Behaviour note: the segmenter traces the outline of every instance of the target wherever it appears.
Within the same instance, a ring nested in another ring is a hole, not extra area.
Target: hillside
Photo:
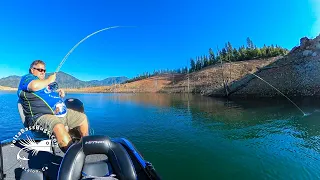
[[[78,79],[73,76],[63,72],[58,72],[56,82],[58,82],[59,86],[62,88],[81,88],[85,87],[102,86],[110,85],[124,82],[125,81],[129,79],[126,77],[112,77],[101,80],[83,81]],[[10,77],[1,78],[0,81],[0,86],[2,86],[14,88],[18,87],[21,77],[19,76],[8,76]],[[48,73],[47,76],[48,76],[53,73]]]
[[[158,92],[164,87],[169,84],[172,80],[170,75],[164,75],[162,76],[156,76],[145,79],[132,82],[123,84],[118,84],[109,86],[93,87],[84,88],[76,89],[68,89],[65,91],[70,92],[110,92],[129,93],[150,92]]]
[[[282,57],[280,56],[278,57],[264,59],[243,61],[228,63],[224,63],[222,66],[218,64],[209,66],[199,71],[194,72],[189,74],[166,74],[155,76],[145,79],[136,81],[129,83],[121,84],[110,86],[93,87],[87,88],[73,89],[69,89],[66,91],[73,92],[136,92],[153,92],[176,93],[184,93],[188,92],[195,93],[200,93],[202,94],[207,91],[214,89],[221,89],[223,86],[223,80],[228,81],[228,83],[241,79],[249,73],[255,72],[259,69],[275,61]],[[189,90],[188,87],[188,75],[189,77]]]
[[[269,64],[274,62],[282,57],[282,56],[272,58],[241,61],[229,63],[223,63],[222,65],[218,64],[207,67],[199,71],[194,72],[183,76],[177,77],[173,79],[172,83],[162,89],[161,92],[177,93],[184,92],[197,93],[204,94],[209,91],[213,91],[222,89],[224,90],[224,83],[229,84],[237,80],[241,79],[248,74],[256,72],[259,69]],[[221,91],[223,96],[226,91]],[[189,78],[189,84],[188,81],[188,76]],[[220,91],[217,93],[221,93]]]
[[[256,75],[257,75],[286,95],[290,97],[306,97],[304,96],[320,97],[320,71],[319,73],[320,65],[320,35],[312,40],[305,37],[300,39],[300,46],[294,47],[287,56],[284,57],[257,72]],[[251,97],[267,97],[282,96],[280,93],[258,78],[252,75],[248,75],[244,78],[231,84],[230,85],[230,96]],[[217,91],[207,91],[207,95],[213,96],[218,95]]]
[[[0,79],[0,86],[10,87],[13,88],[17,88],[20,81],[21,76],[20,78],[20,76],[17,76],[13,75],[15,76],[10,76],[3,78]]]

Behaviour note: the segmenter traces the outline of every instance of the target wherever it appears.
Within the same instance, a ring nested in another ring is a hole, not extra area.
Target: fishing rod
[[[58,66],[55,72],[55,73],[59,72],[62,66],[65,62],[71,53],[83,42],[92,36],[103,31],[109,30],[110,29],[119,28],[124,27],[122,28],[129,27],[136,27],[134,26],[113,26],[105,28],[104,28],[94,32],[90,34],[81,40],[74,46],[71,49],[64,57]]]
[[[110,27],[104,28],[96,31],[88,35],[84,38],[79,41],[76,45],[74,45],[64,57],[56,69],[57,70],[53,73],[55,73],[59,72],[61,68],[66,61],[69,56],[79,45],[92,36],[98,33],[108,30],[116,28],[119,28],[124,27],[122,28],[129,27],[136,27],[134,26],[112,26]],[[59,87],[57,83],[55,82],[54,82],[49,85],[51,88],[52,89],[57,90]]]

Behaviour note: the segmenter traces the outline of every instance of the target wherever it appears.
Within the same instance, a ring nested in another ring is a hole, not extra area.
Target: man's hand
[[[54,73],[48,77],[49,83],[49,84],[55,82],[56,78],[56,73]]]
[[[63,89],[58,89],[57,92],[59,92],[59,96],[62,98],[66,97],[65,96],[65,93]]]

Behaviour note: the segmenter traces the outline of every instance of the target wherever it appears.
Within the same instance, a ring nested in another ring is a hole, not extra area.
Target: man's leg
[[[56,138],[60,148],[63,152],[66,152],[69,147],[72,143],[72,140],[68,132],[66,131],[65,126],[64,124],[56,124],[53,129],[53,132]]]
[[[72,143],[71,138],[67,131],[65,127],[66,121],[65,123],[66,119],[64,118],[59,118],[53,115],[43,115],[36,120],[35,124],[41,126],[54,134],[56,138],[60,148],[63,152],[67,152],[66,151]]]
[[[68,109],[66,120],[67,118],[66,123],[70,129],[77,128],[79,129],[81,137],[90,135],[89,134],[89,128],[87,116],[83,113],[70,109]]]
[[[86,119],[80,124],[79,128],[81,137],[88,136],[89,135],[88,128],[89,130],[88,124],[88,120]]]

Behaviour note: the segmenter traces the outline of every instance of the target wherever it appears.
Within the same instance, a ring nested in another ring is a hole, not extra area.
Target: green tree
[[[204,58],[203,63],[204,61],[203,66],[203,67],[207,67],[209,65],[209,61],[207,57],[208,56],[204,56],[203,60]]]
[[[238,61],[240,57],[240,55],[239,51],[235,48],[233,48],[233,53],[232,51],[233,57],[233,61]]]
[[[201,69],[201,58],[198,57],[196,63],[196,71],[197,71]]]
[[[215,63],[216,59],[215,55],[212,49],[210,47],[209,52],[209,65],[211,65]]]
[[[245,60],[246,60],[247,54],[245,53],[247,53],[245,48],[243,47],[245,46],[241,46],[239,49],[240,58],[239,59],[240,61]]]
[[[254,49],[254,45],[252,41],[248,36],[247,39],[247,48],[250,49]]]
[[[225,48],[222,48],[220,55],[220,58],[223,60],[221,61],[226,61],[227,59],[227,52]]]
[[[194,59],[191,58],[190,63],[191,69],[190,67],[190,72],[194,72],[196,69],[196,64],[194,60]]]

